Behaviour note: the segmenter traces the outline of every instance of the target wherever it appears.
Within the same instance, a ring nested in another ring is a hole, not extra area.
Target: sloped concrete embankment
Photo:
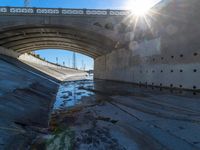
[[[29,65],[34,68],[41,71],[42,72],[57,79],[61,81],[64,81],[68,79],[68,78],[75,77],[79,79],[81,79],[85,77],[88,73],[84,72],[85,71],[76,70],[71,68],[63,67],[47,62],[39,59],[31,55],[27,54],[24,54],[20,56],[19,59],[20,60],[28,65]]]
[[[59,84],[58,80],[43,73],[21,62],[16,59],[0,55],[0,149],[25,149],[30,142],[34,137],[37,131],[41,131],[42,128],[46,128],[48,125],[49,113],[51,109]]]

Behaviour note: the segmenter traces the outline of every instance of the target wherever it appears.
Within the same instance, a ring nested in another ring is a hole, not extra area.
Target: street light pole
[[[56,62],[58,66],[58,57],[56,57]]]
[[[30,0],[24,0],[24,6],[26,7],[30,6],[29,5]]]
[[[71,68],[70,59],[69,57],[68,62],[68,67]]]
[[[73,68],[76,69],[76,54],[77,53],[73,52]]]

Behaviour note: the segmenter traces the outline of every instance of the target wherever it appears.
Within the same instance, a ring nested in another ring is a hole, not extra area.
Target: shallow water
[[[55,103],[54,104],[53,110],[63,109],[66,108],[75,106],[77,104],[81,104],[82,102],[81,100],[84,98],[89,97],[93,95],[94,95],[94,93],[90,91],[82,89],[85,88],[94,88],[94,83],[92,79],[85,79],[87,80],[75,81],[70,81],[66,82],[61,85],[60,86],[57,94]]]

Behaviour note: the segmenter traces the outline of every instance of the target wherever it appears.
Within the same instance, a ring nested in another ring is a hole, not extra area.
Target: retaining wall
[[[198,5],[200,1],[194,0],[188,1],[184,0],[180,1],[176,1],[174,0],[163,9],[160,11],[161,15],[154,16],[155,21],[151,23],[152,30],[154,34],[153,38],[149,40],[137,41],[130,41],[126,48],[115,50],[108,54],[100,57],[95,60],[95,78],[122,81],[163,87],[192,89],[195,90],[200,89],[200,44],[199,40],[200,34],[200,22],[199,17],[200,11]]]

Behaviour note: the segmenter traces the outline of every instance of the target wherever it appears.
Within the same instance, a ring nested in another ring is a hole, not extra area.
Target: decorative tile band
[[[70,9],[52,8],[34,8],[16,7],[0,7],[0,14],[34,14],[39,15],[43,14],[52,15],[86,15],[86,16],[90,15],[104,16],[108,15],[113,16],[125,16],[130,14],[131,12],[127,10],[104,10],[86,9]]]

